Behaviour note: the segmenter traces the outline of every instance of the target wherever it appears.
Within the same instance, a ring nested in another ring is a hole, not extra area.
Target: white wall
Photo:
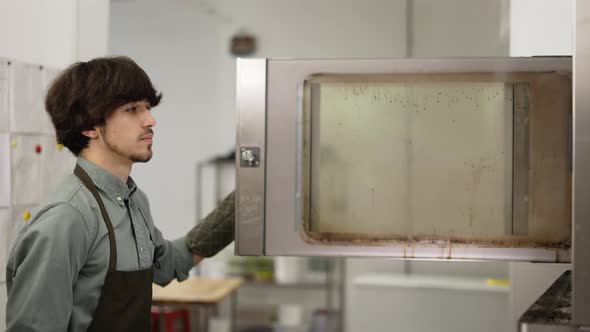
[[[218,143],[219,128],[218,119],[220,113],[230,111],[219,109],[216,103],[216,84],[219,70],[217,60],[220,52],[215,18],[203,12],[195,2],[146,0],[131,2],[113,2],[111,8],[110,53],[114,55],[126,55],[132,57],[147,71],[156,87],[164,93],[161,105],[154,109],[153,113],[158,123],[155,128],[154,157],[148,164],[135,166],[132,175],[150,199],[152,214],[157,225],[168,238],[184,235],[195,223],[195,164],[217,153],[227,152],[231,145]],[[227,86],[226,90],[233,91],[233,86]]]
[[[45,1],[41,0],[14,0],[10,1],[0,1],[0,55],[22,61],[59,67],[63,67],[74,59],[75,49],[76,6],[74,0]]]
[[[573,47],[573,28],[574,0],[510,0],[510,56],[558,55],[572,55]]]
[[[61,68],[79,59],[106,54],[108,33],[109,0],[56,0],[52,1],[36,0],[7,0],[0,2],[0,50],[0,56],[11,58],[26,62]]]
[[[7,58],[23,62],[57,68],[62,68],[79,59],[106,55],[108,32],[109,0],[55,0],[51,1],[37,0],[2,0],[0,4],[0,57]],[[5,329],[6,286],[4,282],[0,282],[0,331]],[[5,250],[3,245],[0,250]],[[0,273],[5,274],[4,269]],[[0,255],[8,254],[3,252]]]
[[[109,14],[110,16],[110,0],[76,0],[77,14],[75,20],[76,25],[75,32],[75,60],[88,60],[94,57],[107,55],[110,23]]]
[[[509,0],[478,1],[466,0],[445,0],[441,1],[425,0],[413,0],[413,40],[411,44],[411,53],[413,57],[474,57],[507,56],[509,51],[510,26],[509,17]]]

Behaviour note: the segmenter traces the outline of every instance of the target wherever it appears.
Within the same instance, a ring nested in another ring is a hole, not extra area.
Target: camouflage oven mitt
[[[187,234],[186,239],[186,245],[193,254],[203,257],[212,257],[224,248],[234,240],[235,210],[235,193],[233,192],[223,200],[221,204],[204,219]]]

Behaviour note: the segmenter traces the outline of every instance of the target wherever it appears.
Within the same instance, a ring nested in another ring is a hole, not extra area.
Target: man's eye
[[[131,107],[127,109],[127,112],[135,112],[137,109],[137,107]]]

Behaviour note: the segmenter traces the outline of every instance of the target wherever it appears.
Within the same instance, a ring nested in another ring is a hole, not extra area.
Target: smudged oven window
[[[570,239],[564,223],[569,221],[569,128],[568,121],[571,110],[571,79],[555,73],[466,73],[462,74],[353,75],[315,74],[305,82],[304,96],[303,173],[303,219],[306,236],[312,239],[337,242],[365,240],[392,241],[451,240],[462,242],[485,241],[561,243]],[[550,202],[551,208],[543,207]]]

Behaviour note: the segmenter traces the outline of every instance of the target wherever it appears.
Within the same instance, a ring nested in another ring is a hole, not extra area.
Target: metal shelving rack
[[[331,258],[327,260],[326,278],[323,282],[308,282],[304,281],[292,283],[260,282],[246,282],[245,287],[263,287],[266,289],[291,289],[297,291],[304,289],[320,290],[325,291],[325,307],[328,312],[338,312],[336,321],[328,321],[321,332],[338,332],[344,330],[344,314],[343,316],[345,301],[345,279],[346,263],[345,258]],[[235,167],[235,149],[231,152],[211,158],[196,164],[196,186],[197,190],[195,206],[197,219],[195,223],[202,217],[203,209],[203,203],[202,199],[205,191],[203,189],[205,169],[211,167],[213,172],[213,190],[212,194],[216,204],[220,204],[222,198],[223,167]]]

